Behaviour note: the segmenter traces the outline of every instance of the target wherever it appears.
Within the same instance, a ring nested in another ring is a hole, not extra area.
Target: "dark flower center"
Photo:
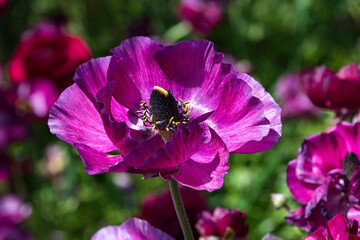
[[[158,86],[154,86],[154,88],[149,98],[149,105],[144,101],[141,102],[139,111],[137,111],[145,126],[153,127],[153,129],[169,131],[174,131],[178,125],[182,123],[187,124],[189,120],[188,116],[189,116],[190,111],[188,108],[188,103],[190,102],[185,102],[181,99],[177,100],[172,94],[170,89],[166,90]]]

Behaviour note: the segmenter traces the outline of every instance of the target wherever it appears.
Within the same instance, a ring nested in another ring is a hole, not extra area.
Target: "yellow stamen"
[[[153,115],[151,115],[150,118],[150,122],[153,122]]]

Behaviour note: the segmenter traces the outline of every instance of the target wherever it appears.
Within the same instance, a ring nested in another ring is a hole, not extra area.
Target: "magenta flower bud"
[[[100,229],[92,236],[91,240],[120,240],[118,239],[125,240],[174,240],[173,238],[165,233],[154,227],[150,225],[147,221],[135,218],[132,218],[123,223],[121,226],[108,226]]]
[[[5,195],[0,198],[0,225],[15,225],[20,223],[29,217],[32,211],[32,209],[30,205],[29,204],[25,204],[18,196],[14,195]]]
[[[223,12],[222,1],[216,0],[181,0],[179,8],[179,14],[182,19],[188,21],[192,26],[194,30],[200,34],[205,36],[210,34],[211,30],[215,27],[216,24],[220,22],[223,16]]]
[[[222,238],[226,236],[232,236],[228,239],[245,239],[248,232],[248,227],[245,223],[246,213],[241,212],[237,209],[232,210],[220,207],[217,207],[212,213],[208,211],[204,211],[198,221],[196,227],[200,234],[204,238],[213,236]]]
[[[301,82],[304,90],[314,104],[320,107],[336,109],[339,108],[356,109],[360,108],[360,99],[358,96],[360,89],[360,69],[359,65],[355,63],[347,65],[340,69],[338,73],[336,73],[328,69],[324,66],[317,67],[313,70],[305,73],[302,75]]]

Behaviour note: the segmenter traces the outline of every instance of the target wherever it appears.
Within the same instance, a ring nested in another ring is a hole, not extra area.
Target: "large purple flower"
[[[127,240],[174,240],[173,238],[165,233],[154,227],[150,225],[147,221],[135,218],[132,218],[123,223],[121,226],[108,226],[103,228],[99,230],[92,236],[91,240],[120,240],[118,239]]]
[[[320,107],[337,109],[338,108],[347,108],[349,109],[360,108],[360,98],[357,96],[360,91],[360,69],[359,65],[355,63],[352,63],[341,68],[337,73],[323,66],[317,67],[314,69],[303,74],[301,81],[304,90],[314,104]]]
[[[359,159],[360,153],[360,123],[353,124],[342,122],[324,133],[316,134],[305,139],[300,149],[296,160],[291,161],[288,166],[287,173],[287,183],[290,190],[296,200],[304,205],[290,213],[286,218],[288,222],[297,226],[309,232],[325,230],[327,221],[338,213],[343,213],[350,219],[360,220],[360,196],[359,192],[360,186],[360,163]]]
[[[66,89],[50,111],[49,125],[51,132],[76,148],[83,160],[86,170],[90,175],[109,172],[126,172],[143,174],[145,177],[160,176],[166,179],[172,178],[184,185],[196,189],[205,189],[209,191],[222,187],[224,175],[228,172],[228,152],[245,153],[264,151],[274,146],[281,134],[280,109],[273,99],[256,80],[247,75],[233,71],[231,65],[222,63],[223,54],[214,52],[212,42],[197,40],[186,41],[170,46],[164,46],[146,37],[135,37],[124,41],[112,51],[112,56],[90,60],[78,68],[74,78],[75,84]]]

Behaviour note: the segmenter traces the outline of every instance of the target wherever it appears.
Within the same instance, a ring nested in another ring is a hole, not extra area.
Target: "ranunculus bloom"
[[[341,122],[324,133],[315,134],[305,139],[299,151],[297,158],[289,163],[287,171],[287,184],[291,192],[296,200],[304,205],[287,215],[286,220],[290,223],[299,227],[309,232],[320,231],[324,231],[328,220],[329,220],[338,213],[343,213],[351,220],[355,219],[359,221],[360,217],[360,208],[359,204],[360,196],[359,192],[360,186],[360,163],[359,159],[360,153],[360,123],[352,124],[345,122]]]
[[[68,33],[64,28],[64,26],[50,22],[42,22],[32,29],[25,32],[16,48],[14,53],[11,58],[9,64],[9,76],[11,81],[15,83],[19,83],[32,80],[34,78],[45,78],[53,80],[57,86],[61,91],[72,84],[71,79],[77,66],[82,63],[90,59],[91,54],[89,48],[85,42],[81,37]]]
[[[196,225],[197,230],[198,230],[202,237],[209,237],[213,236],[222,238],[228,235],[234,237],[230,239],[235,239],[239,240],[241,239],[245,239],[248,232],[248,227],[245,223],[246,213],[241,212],[237,209],[230,210],[222,207],[217,207],[212,213],[208,211],[204,211],[198,221]]]
[[[221,21],[223,14],[222,1],[216,0],[181,0],[179,8],[179,14],[182,19],[189,21],[195,31],[205,36],[209,34],[215,25]]]
[[[147,221],[153,226],[167,233],[177,239],[184,239],[182,232],[172,200],[171,194],[169,190],[162,193],[154,194],[147,195],[144,200],[141,207],[141,212],[139,218],[143,219]],[[193,229],[193,233],[195,233],[195,225],[201,212],[209,209],[208,204],[204,196],[198,191],[185,187],[181,187],[180,190],[182,199],[189,221],[190,225]]]
[[[275,90],[275,96],[279,99],[282,110],[282,115],[283,119],[288,119],[300,117],[313,117],[320,114],[320,110],[316,107],[314,105],[303,91],[300,85],[300,73],[292,73],[286,74],[278,78]]]
[[[144,220],[139,219],[135,218],[132,218],[123,223],[121,226],[108,226],[103,228],[99,230],[92,236],[91,240],[149,240],[173,240],[173,238],[168,235],[160,230],[152,226]]]
[[[336,73],[324,66],[316,67],[314,70],[304,73],[301,78],[301,82],[305,92],[314,104],[320,107],[327,108],[331,108],[335,109],[340,108],[354,109],[360,108],[360,100],[359,96],[360,88],[360,69],[359,65],[355,63],[350,64],[345,66]]]
[[[357,221],[352,224],[347,220],[344,214],[336,214],[332,219],[327,222],[327,235],[325,235],[320,232],[316,232],[309,235],[304,239],[307,240],[327,240],[325,239],[334,240],[360,240],[360,236],[358,234],[358,223]]]
[[[223,183],[223,179],[228,170],[228,160],[229,152],[242,153],[250,153],[268,150],[277,142],[281,134],[280,109],[273,99],[256,80],[247,75],[233,71],[231,65],[221,63],[224,54],[214,52],[212,43],[208,41],[196,40],[185,41],[171,46],[164,46],[146,37],[135,37],[124,41],[112,51],[112,56],[92,60],[80,66],[77,70],[74,78],[75,84],[65,90],[50,111],[49,125],[50,131],[76,148],[83,160],[86,170],[90,175],[109,172],[126,172],[142,174],[146,177],[160,176],[166,179],[172,178],[184,185],[198,190],[203,189],[210,191],[220,188]]]

